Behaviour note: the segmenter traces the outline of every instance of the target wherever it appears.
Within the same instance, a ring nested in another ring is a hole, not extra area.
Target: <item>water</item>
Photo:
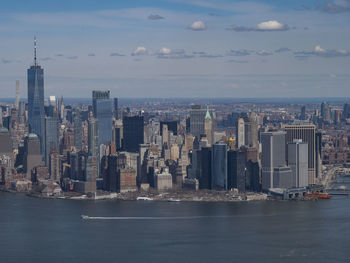
[[[58,200],[39,199],[17,194],[0,193],[0,262],[163,262],[294,262],[350,262],[350,197],[338,196],[330,200],[320,201],[287,201],[244,203],[150,202]],[[81,214],[97,218],[86,220],[82,219]]]

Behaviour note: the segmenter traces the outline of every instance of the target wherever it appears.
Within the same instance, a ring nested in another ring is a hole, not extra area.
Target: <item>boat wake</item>
[[[175,217],[98,217],[93,216],[81,215],[81,218],[85,220],[190,220],[206,218],[210,218],[213,216],[195,216]]]

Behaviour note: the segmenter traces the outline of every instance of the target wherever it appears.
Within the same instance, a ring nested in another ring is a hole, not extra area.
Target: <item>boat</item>
[[[168,202],[180,202],[180,199],[177,199],[172,198],[168,199]]]
[[[81,218],[86,220],[89,219],[89,216],[85,215],[81,215]]]
[[[328,193],[320,192],[315,192],[311,193],[307,193],[303,196],[308,197],[320,199],[330,199],[331,197],[332,196]]]
[[[147,201],[151,201],[154,199],[147,197],[137,197],[136,200],[137,200],[140,201],[138,200]]]

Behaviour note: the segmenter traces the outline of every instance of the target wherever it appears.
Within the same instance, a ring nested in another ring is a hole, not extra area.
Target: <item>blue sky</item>
[[[33,62],[33,35],[38,37],[38,58],[45,71],[45,96],[90,97],[92,89],[111,89],[112,96],[125,97],[330,97],[350,97],[350,0],[319,1],[305,0],[261,1],[189,0],[137,1],[96,1],[88,0],[34,1],[14,0],[0,2],[0,91],[3,97],[14,97],[15,79],[21,79],[21,95],[26,98],[26,70]]]

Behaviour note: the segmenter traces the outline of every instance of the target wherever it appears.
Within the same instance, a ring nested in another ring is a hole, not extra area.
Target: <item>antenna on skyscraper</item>
[[[37,45],[36,47],[37,40],[36,42],[36,36],[34,36],[34,66],[37,66],[37,60],[36,49]]]

